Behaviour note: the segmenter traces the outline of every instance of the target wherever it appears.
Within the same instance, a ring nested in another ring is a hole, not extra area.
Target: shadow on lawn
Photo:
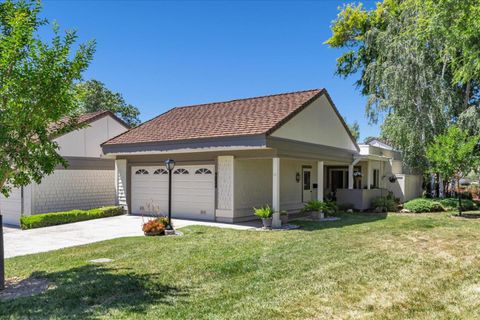
[[[336,215],[341,219],[334,221],[321,221],[295,220],[291,223],[302,226],[302,230],[307,231],[312,231],[325,229],[338,228],[342,228],[348,226],[374,222],[386,219],[389,213],[368,213],[365,212],[361,213],[354,213],[350,214],[344,213]]]
[[[90,265],[63,271],[50,273],[42,272],[34,272],[30,278],[47,278],[55,287],[42,294],[10,300],[0,301],[0,317],[5,315],[9,318],[69,318],[77,317],[83,319],[93,319],[106,314],[110,311],[131,312],[142,312],[150,305],[164,304],[176,297],[187,295],[176,287],[161,284],[158,274],[140,274],[124,269],[113,269]]]

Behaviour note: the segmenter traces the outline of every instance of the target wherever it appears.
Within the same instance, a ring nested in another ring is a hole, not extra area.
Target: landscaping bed
[[[44,227],[82,221],[107,217],[115,216],[124,214],[124,209],[121,207],[111,206],[107,207],[98,208],[87,210],[74,210],[63,212],[58,212],[41,214],[37,214],[29,216],[24,216],[20,218],[21,229],[28,229]]]

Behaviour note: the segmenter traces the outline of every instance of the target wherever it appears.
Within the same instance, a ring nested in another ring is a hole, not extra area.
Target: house
[[[405,167],[403,163],[401,153],[386,143],[378,139],[371,139],[368,143],[359,145],[360,151],[358,155],[354,155],[353,177],[353,188],[348,188],[348,168],[336,168],[332,169],[334,172],[330,174],[333,180],[328,187],[328,192],[335,192],[335,197],[338,204],[345,207],[350,207],[360,210],[365,210],[371,208],[371,203],[374,198],[385,196],[390,192],[403,203],[417,197],[421,196],[423,179],[422,175],[413,173],[410,169]]]
[[[274,210],[298,211],[310,200],[323,199],[330,193],[342,188],[352,191],[356,184],[359,188],[365,184],[374,188],[380,187],[386,166],[378,166],[376,161],[383,156],[361,154],[361,149],[352,137],[348,128],[325,89],[304,91],[175,108],[102,144],[104,155],[115,160],[117,204],[124,206],[131,214],[166,214],[168,209],[168,175],[164,165],[166,158],[177,161],[173,172],[172,195],[172,213],[173,217],[228,222],[244,221],[254,219],[252,208],[267,204],[272,205]],[[358,170],[370,173],[358,180],[353,175]],[[358,189],[360,193],[366,192],[370,189]],[[278,224],[278,214],[273,221]]]
[[[21,216],[42,213],[55,212],[76,209],[87,209],[115,204],[114,171],[114,160],[102,159],[102,150],[100,144],[113,137],[126,131],[128,127],[124,122],[108,111],[102,111],[80,115],[78,122],[87,126],[78,130],[67,133],[54,139],[59,144],[59,154],[63,156],[70,165],[66,168],[60,166],[50,175],[45,177],[40,184],[33,183],[21,188],[14,188],[8,198],[0,195],[0,205],[4,224],[18,225]]]

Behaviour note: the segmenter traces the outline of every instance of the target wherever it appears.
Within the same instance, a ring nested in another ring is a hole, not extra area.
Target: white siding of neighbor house
[[[59,144],[60,149],[59,153],[63,156],[90,157],[100,157],[102,154],[101,144],[111,138],[122,133],[127,130],[124,126],[110,116],[106,116],[94,121],[84,128],[66,134],[54,140]]]
[[[115,205],[115,187],[114,183],[115,179],[113,170],[56,170],[52,175],[45,177],[40,185],[34,185],[33,199],[34,209],[34,213],[43,213],[72,210],[75,209],[88,209],[111,205]]]
[[[326,97],[321,96],[277,130],[271,134],[271,136],[281,138],[334,147],[356,151],[356,147],[336,113]]]

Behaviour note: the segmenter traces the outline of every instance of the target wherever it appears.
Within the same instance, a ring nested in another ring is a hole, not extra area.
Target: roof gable
[[[333,103],[326,90],[321,96],[299,110],[294,114],[284,123],[270,134],[273,137],[304,142],[319,145],[329,146],[354,151],[359,151],[359,148],[349,129]]]
[[[108,141],[104,145],[127,144],[172,141],[177,141],[197,139],[267,134],[288,120],[290,117],[323,93],[324,89],[311,90],[236,100],[175,108],[120,135]]]

